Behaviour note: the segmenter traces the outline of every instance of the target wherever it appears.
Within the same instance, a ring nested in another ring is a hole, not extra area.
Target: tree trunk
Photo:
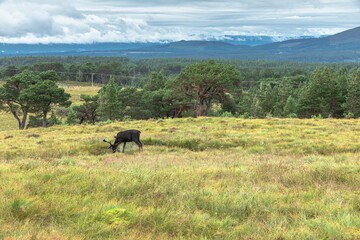
[[[19,129],[23,129],[21,127],[21,122],[15,111],[13,111],[10,107],[10,111],[18,122],[19,128]]]
[[[206,108],[205,113],[206,116],[208,116],[210,112],[211,108],[211,104],[212,102],[210,97],[207,101],[205,101]]]
[[[47,127],[46,124],[47,115],[47,111],[43,111],[43,127],[46,128]]]
[[[23,116],[20,126],[19,124],[19,129],[25,129],[26,122],[28,113],[27,111],[23,111]]]
[[[96,119],[96,112],[94,112],[96,111],[92,112],[91,117],[91,121],[93,125],[95,125]]]
[[[201,99],[200,98],[199,105],[197,112],[197,116],[205,116],[206,114],[204,110],[204,101],[205,100]]]

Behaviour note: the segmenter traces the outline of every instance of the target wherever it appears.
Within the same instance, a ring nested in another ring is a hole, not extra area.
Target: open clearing
[[[105,125],[59,126],[44,129],[38,129],[0,131],[0,239],[9,239],[322,239],[360,239],[360,167],[359,142],[360,120],[344,120],[326,119],[322,120],[276,119],[250,120],[230,118],[185,118],[177,119],[119,122]],[[127,144],[125,154],[119,153],[112,154],[102,139],[112,140],[115,133],[125,129],[138,129],[142,131],[141,139],[144,145],[144,152],[139,154],[134,143]]]

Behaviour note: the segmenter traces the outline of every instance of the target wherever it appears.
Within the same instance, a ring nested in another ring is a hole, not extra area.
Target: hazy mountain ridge
[[[146,47],[141,49],[142,58],[163,57],[177,57],[200,58],[217,58],[228,59],[232,58],[241,59],[254,59],[277,60],[287,60],[309,62],[360,62],[360,26],[334,35],[318,38],[293,39],[280,42],[276,42],[252,47],[240,45],[234,45],[230,44],[226,45],[226,49],[224,49],[224,43],[220,42],[203,41],[200,43],[193,41],[171,43],[162,47],[158,46]],[[210,46],[214,48],[210,51],[204,51]],[[160,49],[167,49],[167,52],[158,51]],[[129,53],[129,58],[133,53]]]
[[[0,56],[7,56],[46,55],[54,55],[58,56],[94,54],[96,55],[107,54],[120,54],[122,50],[137,49],[158,45],[166,45],[177,42],[160,43],[162,42],[149,43],[137,42],[131,43],[127,43],[105,42],[106,43],[70,44],[60,44],[56,43],[52,44],[18,44],[0,43]],[[276,39],[284,37],[257,36],[235,35],[225,35],[222,40],[212,39],[208,41],[179,41],[185,44],[188,42],[217,42],[228,43],[233,45],[256,46],[274,42]],[[305,36],[300,38],[306,38]]]
[[[52,44],[48,45],[40,44],[35,45],[19,44],[0,44],[0,56],[24,56],[28,55],[41,56],[66,56],[70,55],[77,56],[124,56],[132,59],[151,58],[194,58],[243,59],[285,60],[308,62],[360,62],[360,26],[334,35],[317,38],[310,38],[304,37],[300,39],[293,39],[280,42],[274,42],[260,45],[256,45],[255,42],[270,41],[270,37],[258,36],[228,36],[222,41],[183,41],[167,43],[104,43],[82,44]],[[250,43],[254,45],[247,44],[243,43]]]
[[[298,51],[302,51],[306,50],[307,51],[314,50],[318,51],[327,50],[334,50],[338,49],[345,50],[356,50],[360,48],[360,27],[352,29],[333,35],[325,37],[320,38],[302,39],[296,39],[273,43],[263,45],[254,47],[255,49],[260,50],[277,50]]]
[[[164,51],[177,52],[186,51],[190,49],[193,51],[198,52],[202,52],[207,51],[211,52],[226,51],[238,50],[243,49],[248,49],[252,47],[245,45],[235,45],[228,43],[216,41],[186,41],[182,40],[182,41],[166,44],[154,46],[135,49],[132,50],[135,51],[150,51],[148,50],[155,52],[160,51]]]

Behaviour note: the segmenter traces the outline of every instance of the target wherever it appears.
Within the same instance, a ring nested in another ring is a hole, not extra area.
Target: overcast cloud
[[[360,20],[360,0],[344,0],[340,1],[328,0],[247,0],[243,1],[217,0],[204,1],[184,0],[180,1],[170,0],[139,1],[121,0],[94,0],[86,1],[80,0],[64,1],[18,0],[0,0],[0,42],[7,43],[79,43],[102,42],[149,42],[208,39],[221,39],[228,35],[268,35],[280,39],[285,37],[305,35],[316,36],[335,33],[359,26]]]

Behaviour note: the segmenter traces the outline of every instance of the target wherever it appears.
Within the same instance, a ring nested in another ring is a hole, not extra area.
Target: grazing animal
[[[125,130],[127,131],[122,131],[118,133],[115,137],[115,141],[113,145],[110,140],[110,142],[109,142],[104,139],[103,141],[109,143],[110,145],[109,150],[110,148],[114,151],[112,152],[115,153],[118,147],[121,143],[124,143],[123,148],[123,154],[127,142],[135,142],[139,147],[139,153],[141,148],[141,151],[143,151],[143,147],[141,142],[139,138],[140,138],[140,134],[141,132],[137,130]]]

